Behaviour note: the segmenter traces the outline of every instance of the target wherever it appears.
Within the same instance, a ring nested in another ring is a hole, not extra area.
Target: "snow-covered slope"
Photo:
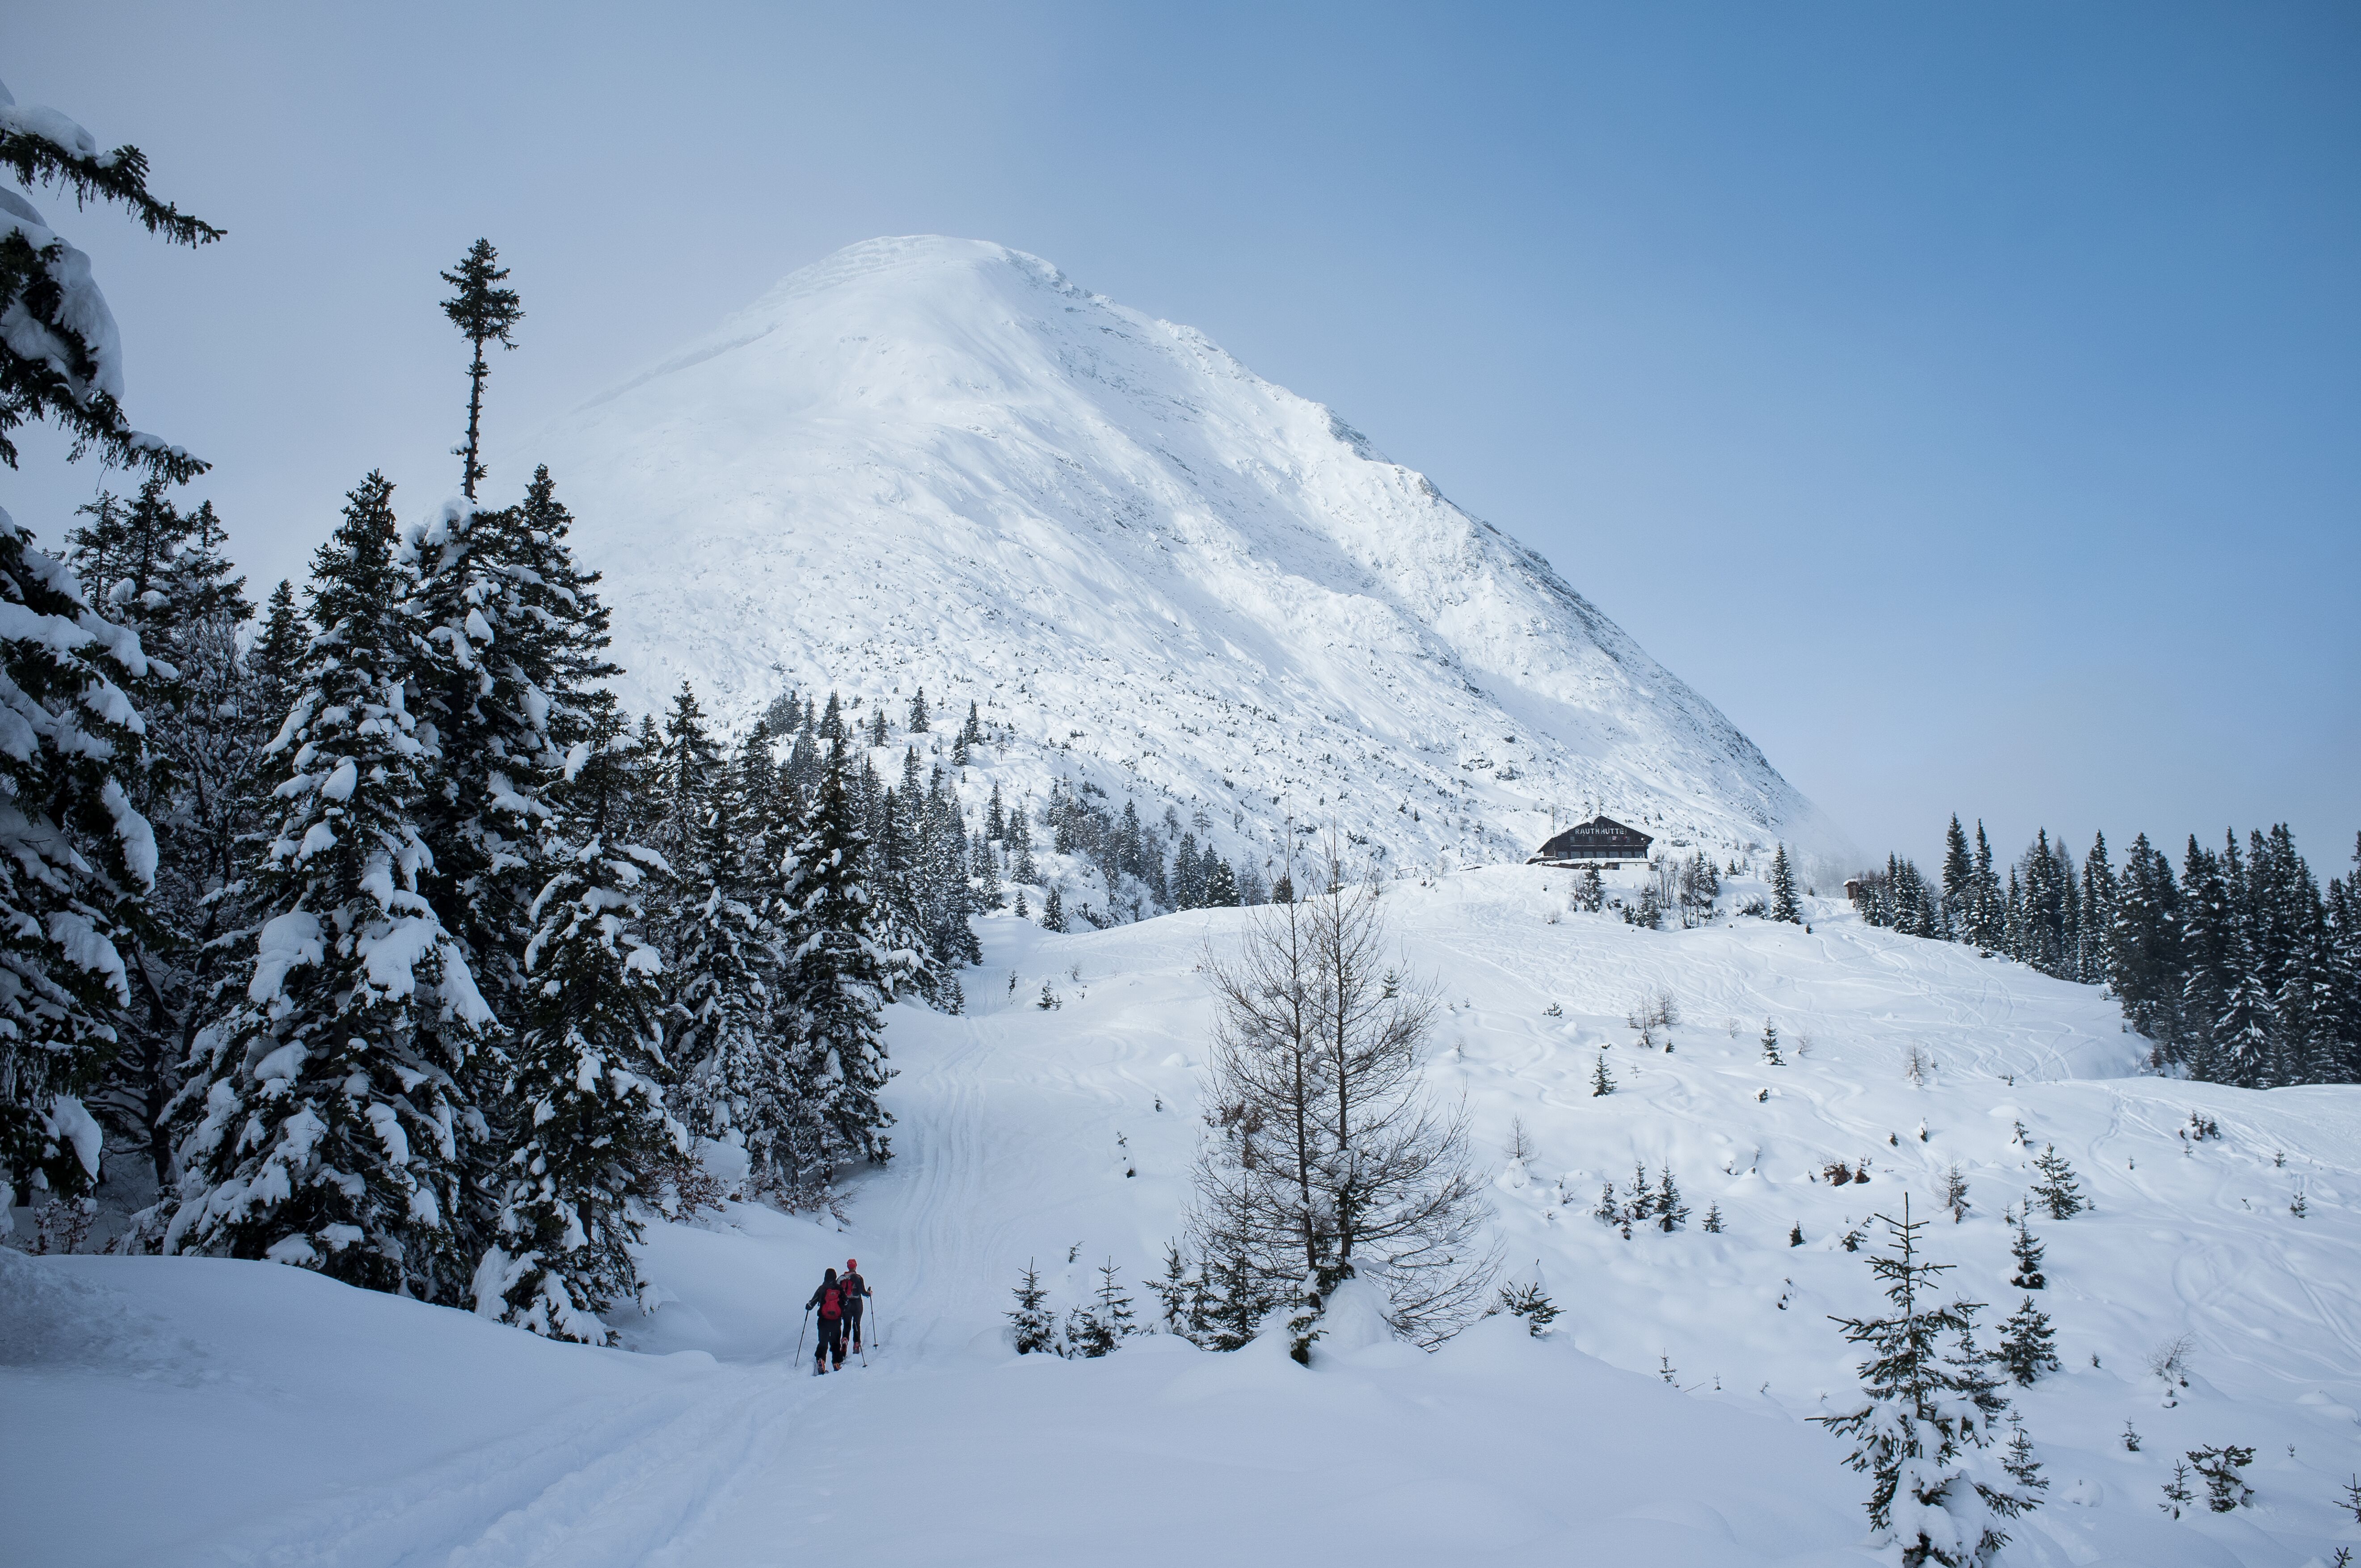
[[[713,1565],[855,1557],[873,1564],[1533,1562],[1866,1568],[1861,1481],[1811,1417],[1853,1390],[1853,1354],[1827,1318],[1872,1306],[1867,1255],[1841,1245],[1874,1212],[1932,1211],[1938,1174],[1958,1164],[1972,1207],[1927,1234],[1960,1294],[2014,1310],[2003,1208],[2022,1201],[2042,1146],[2067,1156],[2096,1208],[2059,1223],[2037,1217],[2062,1369],[2014,1395],[2052,1486],[2003,1568],[2303,1568],[2361,1539],[2335,1501],[2361,1449],[2361,1089],[2249,1091],[2136,1076],[2140,1051],[2102,994],[1958,948],[1865,927],[1832,901],[1815,901],[1810,931],[1747,919],[1656,933],[1566,909],[1565,875],[1519,866],[1387,884],[1384,904],[1407,969],[1433,977],[1448,1001],[1430,1082],[1468,1101],[1510,1274],[1543,1283],[1565,1312],[1546,1342],[1498,1317],[1431,1356],[1389,1344],[1322,1354],[1307,1372],[1267,1346],[1218,1357],[1159,1336],[1092,1363],[1011,1355],[1002,1318],[1016,1271],[1036,1259],[1066,1306],[1110,1255],[1137,1288],[1179,1225],[1210,1013],[1203,945],[1234,942],[1255,911],[1199,912],[1058,938],[1006,915],[989,918],[966,1015],[891,1009],[896,1160],[854,1187],[846,1229],[746,1208],[651,1234],[645,1267],[670,1299],[620,1326],[638,1354],[554,1345],[450,1311],[371,1296],[275,1266],[183,1258],[0,1259],[0,1502],[17,1554],[55,1568],[138,1563]],[[822,1266],[851,1255],[875,1286],[884,1336],[865,1371],[814,1381],[796,1363],[799,1308]],[[2253,1446],[2254,1507],[2168,1519],[2156,1505],[2176,1459],[2223,1442]],[[1681,1232],[1620,1234],[1588,1217],[1601,1181],[1627,1182],[1634,1161],[1673,1169],[1694,1212]],[[1639,1047],[1625,1012],[1658,990],[1679,1005],[1669,1050]],[[2151,1353],[2186,1335],[2186,1387],[2148,1372]],[[1766,1016],[1777,1022],[1788,1061],[1767,1066],[1758,1042]],[[1868,1185],[1818,1179],[1837,1160],[1867,1168]],[[2218,1124],[2220,1137],[2183,1138],[2191,1111]],[[1588,1092],[1602,1049],[1620,1087]],[[1520,1120],[1533,1153],[1505,1157]]]
[[[988,243],[920,236],[859,244],[793,275],[712,334],[524,444],[506,467],[546,460],[580,520],[577,543],[607,576],[630,702],[658,707],[686,678],[719,713],[741,723],[789,687],[906,702],[922,685],[939,712],[963,714],[970,699],[1032,748],[1117,769],[1147,792],[1257,823],[1334,820],[1410,867],[1494,861],[1539,842],[1553,818],[1604,810],[1670,839],[1732,850],[1784,839],[1835,856],[1842,839],[1713,706],[1665,670],[1531,551],[1454,506],[1422,475],[1389,461],[1325,408],[1260,379],[1202,335],[1082,291],[1041,259]]]

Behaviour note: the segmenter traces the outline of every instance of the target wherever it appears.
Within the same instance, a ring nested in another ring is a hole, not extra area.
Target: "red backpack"
[[[819,1310],[820,1315],[826,1319],[836,1319],[841,1316],[841,1293],[839,1286],[829,1285],[823,1289]]]

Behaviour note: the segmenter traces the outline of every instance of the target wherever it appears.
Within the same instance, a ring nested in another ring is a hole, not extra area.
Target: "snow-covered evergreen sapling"
[[[1681,1229],[1691,1212],[1683,1200],[1667,1163],[1662,1169],[1660,1184],[1653,1199],[1653,1215],[1658,1228],[1668,1234]]]
[[[2045,1288],[2046,1279],[2041,1267],[2046,1247],[2031,1232],[2024,1218],[2020,1216],[2012,1229],[2012,1252],[2016,1266],[2009,1283],[2021,1289],[2031,1290]]]
[[[2208,1509],[2217,1513],[2227,1513],[2253,1502],[2253,1491],[2244,1479],[2243,1470],[2254,1459],[2255,1450],[2250,1446],[2224,1445],[2187,1451],[2188,1463],[2206,1484]]]
[[[2171,1475],[2163,1486],[2163,1500],[2159,1505],[2160,1510],[2176,1519],[2181,1517],[2183,1508],[2192,1501],[2195,1495],[2189,1486],[2190,1469],[2186,1461],[2176,1461]]]
[[[1550,1299],[1539,1282],[1502,1287],[1499,1305],[1510,1313],[1525,1321],[1531,1336],[1536,1338],[1545,1337],[1560,1310]]]
[[[1971,1206],[1968,1199],[1969,1184],[1959,1164],[1953,1161],[1940,1176],[1938,1189],[1939,1201],[1950,1212],[1956,1223],[1962,1223]]]
[[[1774,1022],[1766,1019],[1762,1039],[1762,1057],[1764,1064],[1773,1066],[1784,1066],[1784,1062],[1780,1050],[1779,1036]]]
[[[2019,1489],[2028,1495],[2047,1492],[2050,1483],[2040,1474],[2043,1466],[2036,1455],[2033,1444],[2018,1416],[2013,1411],[2010,1416],[2011,1436],[2002,1465]]]
[[[1615,1092],[1616,1084],[1609,1069],[1606,1054],[1602,1050],[1596,1062],[1591,1080],[1591,1093],[1593,1097],[1601,1097]]]
[[[1040,1353],[1059,1354],[1055,1310],[1047,1304],[1047,1290],[1040,1283],[1036,1265],[1029,1262],[1013,1292],[1017,1305],[1006,1314],[1012,1324],[1013,1345],[1019,1354]]]
[[[2070,1165],[2065,1157],[2057,1153],[2054,1144],[2046,1146],[2045,1153],[2033,1162],[2043,1179],[2032,1188],[2032,1197],[2038,1201],[2052,1219],[2065,1220],[2082,1211],[2087,1206],[2081,1196]]]
[[[1806,1238],[1798,1221],[1792,1225],[1787,1244],[1792,1247],[1799,1247],[1806,1245]]]
[[[2017,1384],[2029,1387],[2045,1373],[2059,1370],[2061,1365],[2054,1350],[2054,1334],[2047,1316],[2037,1308],[2031,1297],[2026,1296],[2018,1310],[2005,1321],[1997,1357]]]
[[[1861,1403],[1850,1411],[1813,1419],[1854,1442],[1847,1463],[1872,1478],[1867,1510],[1880,1544],[1899,1545],[1905,1564],[1939,1563],[1948,1568],[1986,1563],[2008,1540],[2002,1522],[2038,1505],[2039,1495],[1993,1463],[1988,1452],[2007,1406],[1982,1368],[1983,1355],[1972,1345],[1974,1303],[1932,1304],[1938,1276],[1952,1266],[1929,1263],[1919,1255],[1919,1234],[1927,1223],[1910,1220],[1905,1194],[1903,1219],[1878,1216],[1890,1230],[1889,1250],[1872,1255],[1872,1267],[1883,1285],[1890,1310],[1876,1319],[1838,1319],[1849,1342],[1867,1347]]]
[[[1701,1229],[1708,1234],[1723,1234],[1725,1227],[1725,1223],[1719,1210],[1718,1201],[1709,1204],[1708,1212],[1701,1223]]]
[[[1163,1331],[1193,1343],[1202,1343],[1206,1329],[1206,1281],[1202,1269],[1192,1269],[1177,1241],[1169,1241],[1163,1277],[1150,1281],[1149,1287],[1158,1298]]]
[[[1093,1293],[1093,1301],[1069,1314],[1065,1329],[1069,1354],[1088,1358],[1102,1357],[1118,1349],[1121,1341],[1136,1332],[1131,1297],[1126,1293],[1116,1278],[1117,1271],[1110,1257],[1097,1271],[1103,1281]]]

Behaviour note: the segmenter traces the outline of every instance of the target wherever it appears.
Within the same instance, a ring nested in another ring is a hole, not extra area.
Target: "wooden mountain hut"
[[[1557,867],[1593,867],[1610,871],[1628,861],[1645,863],[1653,837],[1600,816],[1556,833],[1527,862]]]

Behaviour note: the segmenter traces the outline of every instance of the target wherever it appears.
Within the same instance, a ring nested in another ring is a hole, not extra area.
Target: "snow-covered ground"
[[[1485,864],[1541,841],[1551,823],[1606,810],[1669,841],[1739,850],[1780,840],[1841,861],[1842,836],[1713,705],[1648,654],[1549,563],[1451,503],[1426,477],[1389,459],[1326,407],[1262,379],[1199,333],[1087,292],[1040,258],[980,241],[915,236],[857,244],[796,273],[703,339],[531,437],[494,465],[513,482],[546,462],[577,520],[575,544],[606,576],[626,706],[663,707],[686,678],[734,727],[789,688],[892,698],[895,718],[918,687],[953,718],[972,702],[1031,751],[1087,759],[1120,773],[1115,786],[1275,827],[1287,817],[1335,822],[1404,866]]]
[[[1866,1563],[1861,1483],[1811,1416],[1851,1389],[1850,1356],[1827,1316],[1871,1307],[1869,1270],[1839,1240],[1876,1211],[1934,1213],[1937,1173],[1958,1163],[1973,1209],[1928,1235],[1992,1324],[2016,1306],[2002,1208],[2023,1198],[2042,1146],[2068,1156],[2095,1209],[2062,1223],[2037,1219],[2063,1370],[2015,1396],[2053,1486],[2005,1563],[2300,1566],[2361,1538],[2335,1497],[2361,1454],[2361,1090],[2248,1091],[2137,1076],[2142,1049],[2099,992],[1865,926],[1822,900],[1808,930],[1745,919],[1654,933],[1567,910],[1565,873],[1503,867],[1386,888],[1405,969],[1434,978],[1447,998],[1432,1082],[1470,1102],[1510,1277],[1541,1279],[1565,1312],[1545,1342],[1497,1316],[1432,1354],[1345,1335],[1307,1372],[1265,1346],[1219,1357],[1158,1335],[1098,1362],[1011,1355],[1003,1332],[1010,1284],[1030,1258],[1071,1303],[1110,1255],[1137,1287],[1178,1226],[1210,1008],[1199,959],[1251,916],[1211,911],[1059,938],[1005,916],[983,922],[988,967],[966,976],[967,1015],[893,1010],[896,1161],[853,1187],[846,1229],[742,1207],[650,1235],[647,1271],[671,1299],[620,1324],[629,1350],[572,1348],[277,1266],[182,1259],[0,1256],[0,1491],[11,1560],[43,1563],[745,1564],[858,1556],[869,1563],[1550,1561],[1620,1564]],[[822,1266],[851,1255],[876,1287],[885,1341],[859,1373],[813,1380],[794,1357],[801,1305]],[[2156,1503],[2176,1456],[2225,1442],[2254,1446],[2252,1508],[2168,1520]],[[1694,1212],[1685,1231],[1623,1237],[1590,1218],[1602,1179],[1627,1183],[1634,1160],[1672,1168]],[[1626,1012],[1660,989],[1679,1006],[1669,1050],[1639,1047]],[[2187,1335],[2187,1387],[2151,1376],[2150,1353]],[[1870,1183],[1829,1186],[1823,1167],[1867,1160]],[[1776,1020],[1788,1065],[1763,1062],[1764,1019]],[[2192,1110],[2219,1123],[2219,1139],[2182,1138]],[[1535,1152],[1520,1165],[1504,1155],[1518,1119]],[[1589,1092],[1602,1047],[1619,1089]]]

